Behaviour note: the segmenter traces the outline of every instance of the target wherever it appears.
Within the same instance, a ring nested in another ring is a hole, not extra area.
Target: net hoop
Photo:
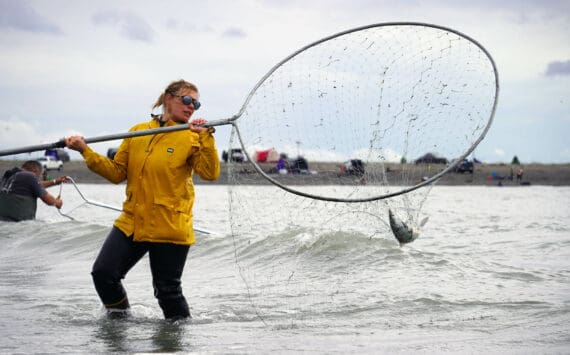
[[[485,47],[473,38],[459,31],[446,27],[433,24],[418,22],[389,22],[374,24],[358,27],[337,33],[323,38],[305,46],[294,52],[271,68],[258,82],[249,93],[239,112],[228,120],[235,130],[239,142],[247,159],[256,171],[266,180],[284,190],[297,195],[322,201],[354,203],[375,201],[389,198],[404,194],[434,183],[457,166],[462,161],[470,155],[484,138],[488,132],[492,124],[498,103],[499,89],[499,76],[495,61]],[[348,34],[373,28],[388,27],[394,26],[406,26],[425,27],[452,33],[460,37],[465,39],[475,45],[484,53],[492,67],[495,79],[495,90],[493,103],[487,122],[478,138],[474,141],[470,147],[443,170],[425,180],[413,185],[394,192],[382,194],[377,196],[358,198],[342,198],[322,196],[297,190],[285,185],[267,174],[254,162],[248,153],[243,139],[238,126],[238,119],[243,115],[256,92],[267,80],[277,70],[283,65],[307,50],[329,40]]]

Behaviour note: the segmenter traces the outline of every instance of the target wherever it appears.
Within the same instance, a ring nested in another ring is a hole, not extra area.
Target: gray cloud
[[[102,26],[109,26],[117,29],[121,35],[129,39],[139,41],[148,42],[152,42],[155,35],[155,33],[151,26],[144,20],[138,16],[129,12],[113,11],[103,11],[93,15],[92,20],[95,25]]]
[[[59,27],[52,23],[40,14],[30,5],[28,1],[22,0],[0,0],[0,28],[9,28],[23,31],[56,34],[61,34],[62,32]]]
[[[247,37],[246,33],[242,29],[234,27],[229,27],[231,28],[227,28],[222,34],[223,37],[238,38],[243,38]]]
[[[169,17],[164,23],[165,27],[170,30],[177,31],[182,31],[198,33],[202,33],[213,32],[213,28],[208,25],[196,25],[195,23],[188,21],[179,21],[175,18]]]
[[[570,75],[570,60],[568,60],[564,62],[560,61],[557,61],[549,63],[545,74],[547,76],[566,75]]]

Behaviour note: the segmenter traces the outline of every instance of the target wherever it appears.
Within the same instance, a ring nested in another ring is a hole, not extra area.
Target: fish
[[[419,227],[414,228],[409,226],[393,213],[391,209],[389,209],[389,221],[391,229],[395,237],[398,241],[401,246],[405,244],[411,243],[419,237]],[[426,216],[419,225],[422,226],[426,224],[428,219]]]

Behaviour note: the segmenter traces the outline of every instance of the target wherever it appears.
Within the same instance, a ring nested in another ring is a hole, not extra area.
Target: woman
[[[166,319],[177,319],[190,317],[188,305],[182,293],[181,278],[189,247],[195,242],[192,224],[192,208],[194,200],[193,171],[205,180],[216,180],[220,172],[220,164],[213,135],[214,129],[200,126],[207,121],[201,118],[188,122],[193,113],[200,107],[199,92],[196,86],[182,79],[171,83],[158,98],[153,108],[162,107],[163,114],[154,116],[152,120],[135,125],[130,131],[142,130],[188,123],[189,130],[124,139],[112,160],[95,152],[84,142],[81,136],[68,137],[65,141],[67,147],[81,153],[89,169],[116,184],[126,180],[126,199],[123,204],[123,212],[116,220],[93,266],[92,275],[96,289],[108,312],[128,310],[129,302],[121,281],[129,270],[148,252],[153,281],[154,293]]]

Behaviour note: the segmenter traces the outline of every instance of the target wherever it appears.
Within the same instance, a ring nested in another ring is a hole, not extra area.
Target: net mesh
[[[451,169],[455,162],[467,156],[486,133],[495,109],[498,85],[495,67],[488,53],[474,41],[454,31],[432,26],[399,24],[370,27],[337,35],[304,48],[278,65],[252,91],[233,129],[229,149],[245,149],[247,163],[229,161],[231,224],[239,270],[259,311],[268,309],[274,294],[290,294],[295,301],[282,308],[299,315],[306,314],[299,299],[311,294],[312,274],[327,269],[326,257],[362,244],[375,249],[397,244],[391,235],[388,219],[390,209],[411,228],[419,229],[422,208],[432,185],[413,188]],[[259,170],[278,185],[273,185],[255,170]],[[392,198],[378,199],[389,194]]]

